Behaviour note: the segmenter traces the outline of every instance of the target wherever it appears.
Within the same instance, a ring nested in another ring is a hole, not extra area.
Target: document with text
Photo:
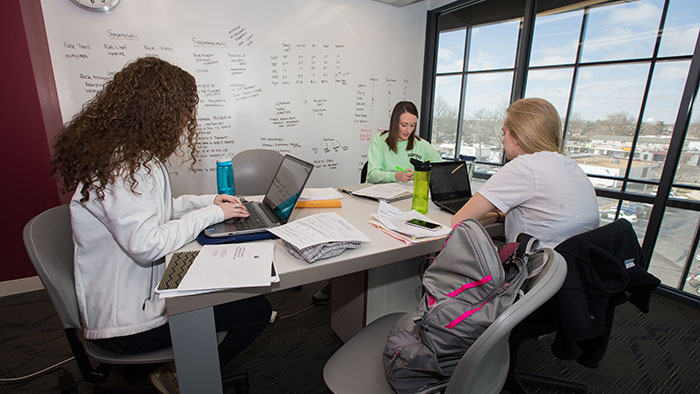
[[[200,251],[178,287],[177,291],[189,291],[193,290],[269,286],[272,280],[271,274],[274,255],[274,242],[253,242],[240,244],[204,245]]]
[[[324,213],[303,217],[287,224],[269,229],[268,230],[299,249],[303,249],[307,247],[323,243],[332,242],[352,241],[369,242],[369,238],[336,213],[332,212],[330,213]]]

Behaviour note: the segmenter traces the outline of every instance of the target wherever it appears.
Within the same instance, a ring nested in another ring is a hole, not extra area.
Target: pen
[[[466,164],[464,163],[461,164],[454,169],[452,170],[451,174],[453,174],[459,169]]]
[[[396,166],[395,168],[400,171],[407,172],[405,173],[410,173],[412,172],[399,166]]]

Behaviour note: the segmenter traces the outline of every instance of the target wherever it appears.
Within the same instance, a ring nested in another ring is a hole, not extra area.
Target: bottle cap
[[[431,169],[431,165],[430,161],[427,161],[423,162],[413,158],[411,158],[410,161],[411,163],[414,167],[414,171],[430,171]]]
[[[232,164],[232,156],[234,155],[229,152],[228,152],[225,154],[217,160],[217,164],[225,165]]]

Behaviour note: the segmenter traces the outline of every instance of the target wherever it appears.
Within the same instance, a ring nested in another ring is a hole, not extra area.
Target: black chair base
[[[587,385],[573,381],[529,373],[515,370],[511,372],[504,387],[510,394],[527,394],[528,392],[525,386],[535,386],[533,387],[583,394],[587,394]]]
[[[222,378],[222,384],[224,388],[233,387],[236,394],[249,394],[249,384],[248,375],[246,372],[230,376],[226,376]]]

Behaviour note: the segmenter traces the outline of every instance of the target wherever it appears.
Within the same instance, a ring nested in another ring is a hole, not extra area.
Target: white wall
[[[294,155],[316,165],[308,186],[325,186],[356,183],[367,153],[368,141],[375,132],[387,128],[391,108],[399,100],[420,101],[427,1],[399,8],[371,0],[287,0],[265,1],[225,0],[159,0],[141,1],[125,0],[109,13],[99,14],[80,9],[69,1],[41,0],[63,121],[70,120],[112,74],[137,57],[148,55],[158,56],[182,67],[197,78],[200,98],[199,112],[201,159],[194,172],[175,159],[171,168],[174,193],[215,193],[215,160],[225,153],[263,147]]]

